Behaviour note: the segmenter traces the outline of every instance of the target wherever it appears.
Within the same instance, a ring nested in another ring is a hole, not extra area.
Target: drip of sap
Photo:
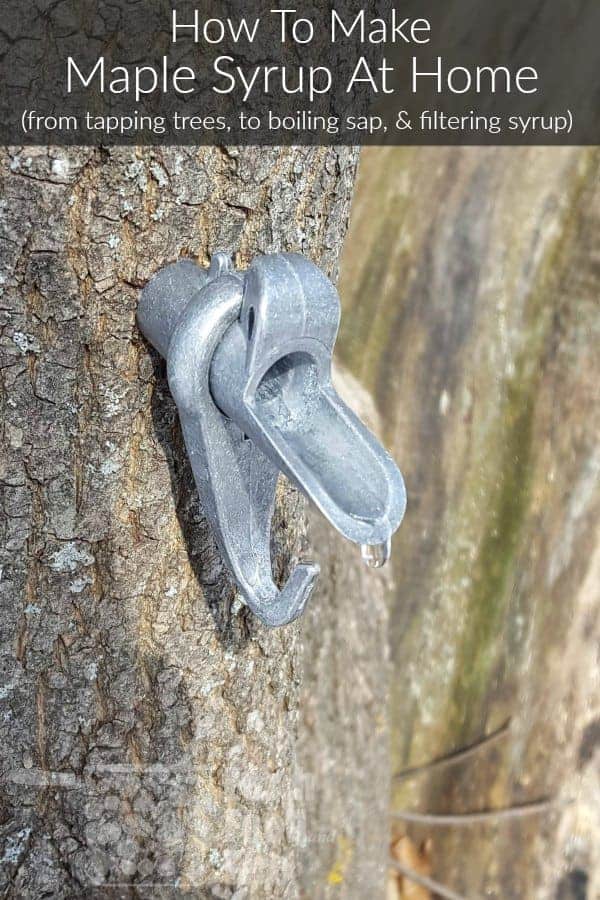
[[[391,551],[391,539],[388,538],[386,542],[379,544],[368,545],[368,544],[361,545],[361,556],[363,561],[371,568],[381,568],[389,559]]]

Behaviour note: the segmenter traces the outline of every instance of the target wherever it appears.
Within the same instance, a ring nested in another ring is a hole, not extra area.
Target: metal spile
[[[168,382],[179,411],[185,441],[203,509],[214,530],[219,547],[247,605],[268,627],[287,624],[302,614],[320,569],[314,562],[304,562],[297,566],[281,591],[273,581],[270,554],[270,534],[276,484],[280,471],[308,496],[341,534],[361,546],[362,559],[373,568],[383,565],[389,556],[391,537],[403,518],[407,499],[402,475],[388,453],[335,392],[331,380],[332,355],[340,318],[339,298],[333,284],[312,262],[297,254],[275,254],[256,257],[246,272],[235,271],[228,255],[216,252],[207,270],[186,259],[171,265],[157,273],[142,292],[137,316],[141,332],[167,360]]]

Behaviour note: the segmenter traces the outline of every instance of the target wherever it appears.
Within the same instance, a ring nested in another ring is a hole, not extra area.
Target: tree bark
[[[4,149],[2,210],[2,466],[2,808],[4,896],[21,898],[85,896],[93,890],[113,896],[357,897],[376,896],[385,858],[387,781],[385,726],[385,610],[381,580],[372,582],[372,615],[366,622],[358,603],[348,595],[353,569],[333,539],[321,537],[324,589],[304,621],[273,632],[261,627],[238,601],[199,506],[162,363],[137,332],[134,319],[140,288],[158,267],[186,255],[205,265],[214,249],[230,250],[241,267],[256,253],[288,249],[305,253],[335,278],[339,249],[345,231],[357,155],[352,149]],[[296,492],[282,483],[273,530],[277,573],[283,579],[300,551],[304,510]],[[346,735],[336,747],[338,728]]]
[[[393,756],[396,771],[417,766],[472,743],[510,719],[510,729],[501,740],[468,756],[460,765],[432,769],[395,783],[394,808],[425,812],[454,813],[504,806],[550,796],[566,803],[538,817],[468,827],[397,826],[413,840],[415,860],[429,873],[467,897],[533,898],[598,897],[600,821],[598,670],[600,514],[598,435],[600,431],[599,278],[600,155],[596,149],[524,148],[436,148],[365,150],[342,271],[341,295],[345,308],[340,344],[344,361],[377,398],[389,443],[405,473],[409,502],[405,521],[394,543],[398,587],[391,615]],[[399,896],[412,896],[404,879]]]

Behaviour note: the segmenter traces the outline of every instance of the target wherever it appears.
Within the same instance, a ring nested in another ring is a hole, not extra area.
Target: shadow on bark
[[[254,627],[250,611],[245,606],[235,609],[236,590],[222,561],[209,525],[203,513],[187,453],[175,404],[170,394],[166,374],[166,363],[154,349],[144,340],[152,360],[155,381],[151,404],[151,411],[156,437],[164,452],[168,467],[176,513],[192,570],[215,624],[215,630],[221,644],[229,650],[241,650],[250,640]]]

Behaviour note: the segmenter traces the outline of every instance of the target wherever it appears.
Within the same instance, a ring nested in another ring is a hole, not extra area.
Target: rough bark
[[[360,626],[371,649],[384,639],[385,614],[378,584],[372,625],[365,625],[359,606],[328,587],[329,611],[316,598],[307,620],[280,630],[266,631],[241,607],[201,515],[162,363],[137,333],[134,318],[140,288],[159,266],[185,255],[205,263],[213,249],[230,250],[242,267],[254,253],[288,249],[305,252],[334,276],[345,229],[356,161],[356,151],[340,149],[3,149],[1,350],[2,354],[2,498],[2,780],[3,880],[5,897],[81,897],[97,886],[101,895],[133,896],[297,897],[325,897],[334,883],[340,896],[364,896],[344,875],[350,871],[359,885],[382,874],[386,819],[371,829],[380,854],[360,850],[371,812],[356,802],[338,801],[339,820],[323,803],[336,790],[354,792],[356,778],[371,786],[373,809],[385,806],[388,773],[381,774],[386,735],[373,732],[372,715],[384,717],[385,659],[360,655]],[[299,553],[303,516],[298,494],[282,484],[274,530],[277,575],[283,578]],[[357,736],[349,752],[351,767],[359,760],[365,771],[341,772],[340,748],[329,747],[339,722]],[[354,690],[347,689],[345,666],[353,666]],[[301,688],[304,663],[312,688]]]
[[[397,783],[394,807],[441,813],[509,805],[548,795],[573,803],[538,818],[466,828],[404,827],[416,845],[425,842],[424,869],[466,896],[592,898],[600,891],[597,857],[600,829],[598,693],[600,506],[599,307],[599,155],[597,150],[527,148],[366,150],[342,270],[341,296],[346,306],[341,348],[354,373],[375,393],[389,442],[405,472],[409,499],[407,516],[395,543],[397,593],[391,617],[393,756],[396,770],[418,765],[473,742],[511,717],[509,736],[461,763]]]

